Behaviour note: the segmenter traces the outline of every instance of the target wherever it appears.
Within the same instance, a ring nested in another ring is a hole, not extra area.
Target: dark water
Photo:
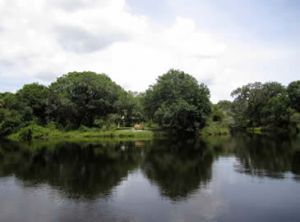
[[[241,222],[254,221],[300,221],[300,140],[296,138],[266,137],[238,135],[228,138],[211,138],[205,141],[182,140],[178,141],[152,141],[85,143],[19,144],[6,141],[0,142],[0,222],[20,221],[24,222],[81,221],[170,221],[174,222],[181,221],[237,221]]]

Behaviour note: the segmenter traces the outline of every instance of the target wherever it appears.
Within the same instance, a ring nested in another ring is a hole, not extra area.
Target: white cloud
[[[6,83],[0,82],[0,91],[7,90],[8,78],[12,82],[19,78],[25,78],[27,82],[36,81],[47,83],[66,72],[88,70],[107,73],[115,81],[128,89],[142,91],[155,82],[156,77],[171,68],[181,69],[195,76],[199,81],[203,81],[208,84],[212,92],[212,99],[215,101],[219,99],[229,98],[230,91],[241,84],[251,81],[267,79],[267,74],[262,78],[263,66],[277,59],[279,54],[284,60],[290,55],[279,50],[265,48],[250,42],[246,46],[223,39],[222,35],[201,30],[191,18],[177,17],[170,26],[153,23],[149,17],[132,14],[124,0],[107,0],[103,1],[87,0],[56,0],[52,1],[40,0],[12,0],[8,1],[0,0],[0,79],[6,78]]]

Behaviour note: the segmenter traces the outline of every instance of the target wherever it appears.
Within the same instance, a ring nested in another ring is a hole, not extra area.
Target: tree
[[[49,90],[46,86],[41,85],[37,83],[31,83],[33,84],[28,84],[23,86],[23,88],[16,93],[17,99],[19,104],[25,109],[31,110],[33,117],[37,118],[37,120],[41,123],[45,124],[46,122],[47,117],[46,112],[48,104]]]
[[[176,131],[180,131],[193,132],[204,127],[206,119],[209,114],[211,109],[209,99],[209,89],[203,84],[199,85],[196,79],[190,75],[178,70],[172,70],[159,77],[156,84],[150,87],[146,92],[144,100],[144,107],[148,118],[152,119],[162,127]]]
[[[216,103],[217,107],[226,112],[231,112],[232,108],[232,102],[227,100],[220,100],[217,104]]]
[[[233,91],[231,95],[235,98],[232,105],[232,110],[234,115],[236,126],[241,127],[273,126],[277,127],[286,126],[288,125],[290,115],[289,110],[289,106],[290,102],[285,88],[280,83],[274,82],[270,82],[263,84],[259,82],[254,82],[241,87]]]
[[[288,93],[291,103],[291,107],[300,112],[300,80],[299,80],[290,83],[287,88]]]
[[[28,109],[22,107],[17,98],[13,93],[0,93],[0,137],[5,136],[13,132],[21,126],[26,120],[28,112]]]
[[[121,95],[125,93],[121,87],[115,83],[105,74],[97,74],[93,72],[71,72],[57,79],[58,80],[49,86],[52,95],[51,104],[49,112],[51,116],[55,118],[55,120],[66,126],[75,127],[75,128],[81,125],[92,126],[94,123],[95,118],[101,117],[105,117],[109,114],[113,113],[117,111],[117,103]]]
[[[21,115],[16,111],[14,110],[10,110],[2,108],[0,108],[0,137],[5,136],[15,131],[22,123],[21,119]]]
[[[121,117],[122,115],[123,122],[126,126],[130,126],[135,123],[137,123],[143,121],[143,110],[141,102],[142,96],[140,94],[132,92],[127,92],[123,91],[120,95],[115,105],[117,110],[117,112]]]

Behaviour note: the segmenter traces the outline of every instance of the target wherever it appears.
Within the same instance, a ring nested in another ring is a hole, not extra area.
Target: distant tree
[[[181,71],[173,69],[159,77],[156,84],[152,86],[146,91],[144,101],[144,107],[148,118],[152,119],[162,127],[176,131],[180,131],[193,132],[204,127],[206,119],[211,110],[209,99],[209,89],[203,84],[198,84],[197,80],[192,76]]]
[[[289,106],[290,102],[285,88],[280,84],[276,82],[269,82],[264,84],[256,82],[241,87],[233,91],[231,95],[235,98],[232,105],[232,110],[234,115],[235,121],[238,127],[246,127],[269,126],[275,126],[279,127],[288,125],[290,115],[289,110]]]
[[[216,122],[220,122],[224,120],[225,116],[225,112],[217,105],[212,105],[212,121]]]
[[[232,102],[227,100],[222,100],[220,101],[216,104],[218,108],[222,109],[223,111],[230,112],[232,108]]]
[[[144,120],[143,116],[142,97],[143,97],[141,94],[132,92],[127,92],[123,91],[120,95],[118,100],[116,103],[117,113],[122,116],[123,122],[126,126],[131,126],[135,123],[138,123],[143,121]]]
[[[287,88],[288,93],[291,103],[291,107],[300,112],[300,80],[299,80],[290,83]]]
[[[133,95],[134,103],[133,115],[134,121],[135,123],[142,122],[146,120],[145,115],[143,104],[144,99],[145,95],[145,93],[134,93],[128,92]]]

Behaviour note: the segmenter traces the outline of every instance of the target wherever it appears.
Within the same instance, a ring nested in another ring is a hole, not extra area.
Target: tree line
[[[231,95],[234,99],[231,106],[232,112],[234,119],[234,126],[239,128],[256,127],[289,129],[290,128],[299,129],[300,119],[300,81],[292,82],[286,87],[277,82],[271,82],[263,83],[257,82],[248,84],[237,89],[232,92]]]
[[[0,94],[0,136],[4,136],[12,133],[23,127],[33,123],[45,126],[53,123],[57,128],[67,130],[83,127],[93,127],[104,129],[119,126],[131,126],[136,123],[147,122],[156,124],[161,128],[179,132],[196,132],[206,126],[209,120],[216,122],[226,122],[228,126],[237,128],[258,127],[298,127],[300,120],[300,81],[292,82],[286,87],[277,82],[259,83],[252,83],[232,91],[233,101],[221,101],[215,105],[210,102],[210,92],[206,85],[198,83],[196,79],[190,75],[178,70],[172,69],[158,78],[157,82],[142,93],[127,91],[110,79],[107,75],[90,72],[72,72],[64,75],[48,86],[37,83],[27,84],[15,93],[6,92]]]

